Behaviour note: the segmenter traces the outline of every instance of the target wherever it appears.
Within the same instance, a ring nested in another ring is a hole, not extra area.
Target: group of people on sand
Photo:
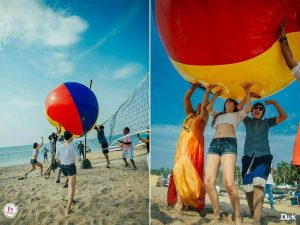
[[[71,143],[73,140],[73,135],[69,131],[65,131],[61,136],[61,126],[59,126],[56,133],[52,133],[49,137],[49,140],[51,152],[51,163],[44,174],[46,179],[50,178],[51,171],[55,171],[58,167],[59,169],[58,175],[56,183],[60,183],[60,179],[61,173],[67,177],[66,183],[63,187],[68,188],[68,203],[66,211],[67,216],[71,211],[71,205],[73,201],[75,189],[76,179],[76,170],[75,161],[77,160],[81,161],[81,157],[75,146]],[[130,135],[130,130],[127,126],[123,131],[124,135],[123,139],[119,141],[122,149],[122,156],[121,156],[125,163],[125,167],[130,166],[126,159],[128,156],[135,170],[137,168],[133,159],[133,146],[132,139]],[[36,167],[39,167],[41,176],[43,176],[43,165],[37,161],[38,155],[40,150],[43,145],[43,136],[41,143],[33,143],[33,152],[32,157],[30,161],[32,168],[25,173],[25,175],[22,179],[26,179],[28,174],[36,169]],[[109,152],[108,143],[105,137],[104,132],[104,125],[96,126],[94,127],[97,132],[97,137],[100,144],[107,163],[106,167],[110,169],[110,163],[108,154]],[[146,139],[139,137],[142,142],[146,143],[147,149],[150,147]],[[61,143],[57,147],[57,142]]]
[[[59,170],[58,177],[56,183],[60,183],[60,177],[61,173],[68,178],[64,187],[68,187],[68,202],[66,212],[65,214],[68,215],[71,211],[71,205],[73,201],[75,189],[76,179],[76,168],[75,163],[76,159],[80,161],[81,159],[79,154],[77,150],[71,143],[73,140],[73,135],[69,131],[65,131],[62,136],[58,136],[60,129],[57,133],[53,133],[49,136],[51,151],[52,158],[51,160],[51,164],[44,174],[46,179],[50,177],[51,170],[56,170],[59,166]],[[39,149],[43,146],[43,136],[41,144],[35,143],[33,145],[33,151],[32,158],[30,162],[32,167],[29,171],[25,173],[25,178],[27,178],[28,173],[32,172],[36,167],[40,167],[41,171],[41,176],[43,176],[43,166],[37,159],[39,153]],[[57,149],[56,143],[58,139],[62,142]]]
[[[205,207],[205,198],[206,190],[209,196],[214,216],[217,220],[221,220],[218,195],[216,188],[216,183],[219,167],[222,166],[224,184],[228,193],[231,204],[234,210],[235,224],[241,224],[242,220],[240,212],[240,203],[238,191],[235,185],[235,174],[237,154],[238,154],[236,132],[242,121],[246,129],[246,136],[244,146],[244,154],[242,158],[242,168],[243,186],[246,196],[250,212],[254,220],[254,224],[260,224],[264,195],[264,188],[271,170],[271,165],[273,157],[271,153],[268,138],[270,129],[287,119],[287,115],[276,100],[268,100],[251,105],[251,97],[256,97],[258,96],[250,91],[254,84],[250,82],[246,82],[241,85],[245,93],[245,97],[239,102],[229,97],[224,103],[222,112],[216,112],[213,108],[216,98],[222,95],[222,89],[216,85],[212,84],[205,88],[201,84],[197,83],[193,84],[187,92],[184,99],[184,103],[186,115],[176,149],[174,166],[170,180],[167,199],[169,205],[175,204],[175,209],[180,210],[185,206],[201,210]],[[284,58],[287,65],[296,79],[300,80],[300,64],[294,61],[284,30],[286,23],[285,21],[280,27],[279,32],[279,40]],[[204,131],[210,116],[212,120],[211,125],[215,131],[211,142],[209,146],[206,160],[205,173],[205,177],[203,172],[204,164]],[[194,111],[190,98],[198,86],[205,91],[203,102],[197,105]],[[272,105],[277,111],[278,115],[274,117],[265,118],[266,107]],[[209,96],[212,90],[214,90],[214,96],[209,100]]]

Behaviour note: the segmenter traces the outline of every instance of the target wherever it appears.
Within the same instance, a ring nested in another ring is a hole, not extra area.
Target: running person
[[[71,212],[71,205],[74,197],[76,181],[76,170],[75,161],[77,158],[80,162],[81,158],[76,149],[71,143],[73,139],[73,135],[68,131],[64,131],[64,137],[65,141],[64,144],[60,145],[57,150],[56,153],[56,159],[60,164],[62,174],[67,177],[69,181],[68,194],[68,203],[67,208],[65,214],[66,216],[70,214]]]
[[[247,101],[247,107],[243,110],[239,111],[237,107],[238,103],[234,99],[228,98],[225,102],[223,112],[218,113],[213,110],[212,107],[217,97],[222,94],[222,89],[216,92],[206,108],[210,116],[213,118],[212,123],[212,127],[216,129],[214,136],[208,151],[205,173],[205,182],[215,217],[220,220],[219,200],[215,185],[218,171],[221,164],[222,166],[222,170],[225,186],[229,195],[230,200],[235,212],[235,220],[236,224],[241,224],[240,203],[237,189],[234,182],[237,152],[237,146],[236,131],[241,122],[247,115],[251,109],[250,90],[253,84],[251,83],[246,83],[242,85]]]
[[[41,176],[43,176],[43,166],[39,161],[38,163],[37,158],[39,153],[39,149],[43,146],[43,137],[41,137],[42,141],[41,140],[41,144],[35,143],[33,144],[33,148],[34,150],[33,151],[32,158],[30,162],[32,167],[29,171],[25,173],[25,178],[27,178],[27,175],[34,170],[35,170],[36,166],[40,167],[41,171]]]
[[[104,126],[102,125],[99,126],[95,126],[95,128],[94,128],[97,132],[97,136],[98,140],[101,145],[103,155],[104,155],[107,162],[106,168],[110,168],[110,164],[109,157],[108,152],[109,154],[108,143],[105,136],[104,131]]]

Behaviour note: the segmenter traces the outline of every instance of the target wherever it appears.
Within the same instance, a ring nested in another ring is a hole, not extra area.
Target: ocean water
[[[21,165],[30,164],[30,160],[32,156],[33,149],[33,145],[26,145],[22,146],[17,146],[0,148],[0,167],[6,167],[10,166]],[[97,139],[87,139],[87,146],[93,151],[91,152],[97,151],[101,151],[101,148],[99,143]],[[137,145],[139,141],[135,134],[131,137],[133,138],[133,143]],[[39,161],[43,162],[43,154],[41,151],[38,156],[38,161]],[[45,147],[50,150],[50,146],[49,143],[44,143],[44,144],[41,149],[42,151],[44,147]],[[75,145],[79,143],[80,139],[78,141],[78,139],[71,142]],[[51,156],[50,152],[48,152],[48,160],[50,160]],[[145,137],[145,135],[141,135],[141,137]],[[81,139],[81,140],[84,144],[84,140]]]
[[[23,145],[25,146],[20,146],[8,147],[0,148],[0,167],[4,167],[18,165],[30,164],[30,160],[32,156],[33,149],[33,145]],[[39,152],[38,160],[43,161],[43,154]],[[42,148],[43,150],[44,146],[49,149],[49,143],[45,143]],[[48,160],[49,158],[49,153],[48,155]]]

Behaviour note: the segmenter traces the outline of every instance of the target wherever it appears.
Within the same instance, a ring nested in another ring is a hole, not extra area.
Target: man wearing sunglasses
[[[248,115],[243,121],[246,127],[246,138],[244,146],[244,155],[242,159],[242,166],[243,186],[245,191],[248,204],[251,214],[254,219],[254,224],[260,224],[261,214],[264,196],[264,190],[270,170],[273,157],[270,150],[269,141],[268,137],[270,128],[282,122],[288,117],[280,106],[275,100],[268,100],[264,102],[267,105],[273,105],[276,109],[279,115],[278,117],[264,118],[263,120],[266,110],[264,104],[260,102],[255,103],[252,108],[252,119]],[[244,108],[243,107],[245,100],[242,100],[238,107]]]

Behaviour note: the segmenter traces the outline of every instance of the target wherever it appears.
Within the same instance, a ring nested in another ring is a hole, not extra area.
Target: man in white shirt
[[[125,163],[125,167],[129,166],[128,161],[127,163],[126,157],[128,156],[135,170],[137,169],[137,168],[133,159],[133,148],[132,139],[130,135],[129,136],[130,129],[127,127],[125,127],[123,131],[124,136],[122,141],[118,141],[122,143],[120,145],[123,150],[122,153],[122,159],[123,159]]]

